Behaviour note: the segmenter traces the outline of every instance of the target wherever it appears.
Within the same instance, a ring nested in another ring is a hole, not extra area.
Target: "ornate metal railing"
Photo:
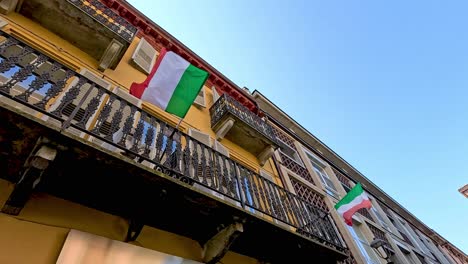
[[[106,27],[121,37],[125,40],[130,43],[136,34],[137,32],[137,28],[120,16],[114,12],[104,4],[97,0],[66,0]]]
[[[385,232],[382,231],[376,227],[370,224],[369,223],[369,228],[373,234],[375,238],[377,238],[385,241],[388,242],[388,241],[385,235]]]
[[[230,113],[247,124],[254,129],[273,142],[278,146],[278,142],[272,127],[268,123],[252,112],[238,101],[226,94],[223,94],[213,105],[210,109],[211,121],[211,125],[212,127],[220,121],[225,114]]]
[[[31,110],[35,110],[42,113],[49,118],[49,122],[58,124],[63,131],[89,136],[89,140],[109,150],[121,153],[147,166],[188,184],[205,188],[232,200],[234,205],[251,212],[265,214],[276,220],[296,228],[297,232],[341,251],[345,250],[326,210],[286,190],[200,142],[151,115],[127,100],[106,89],[0,30],[0,35],[3,40],[0,44],[0,78],[3,82],[0,86],[0,94]]]

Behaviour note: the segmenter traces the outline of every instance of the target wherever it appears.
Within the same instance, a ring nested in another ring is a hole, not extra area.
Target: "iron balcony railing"
[[[151,168],[189,184],[205,188],[232,200],[234,205],[251,212],[260,212],[295,228],[296,232],[341,251],[345,250],[328,212],[277,185],[218,152],[151,115],[129,101],[104,88],[4,32],[0,32],[0,36],[4,39],[0,46],[0,76],[4,82],[0,85],[0,94],[14,101],[24,108],[37,111],[49,118],[49,122],[58,124],[63,130],[89,136],[90,140],[113,151],[120,152]]]
[[[67,1],[109,29],[129,43],[131,42],[136,35],[137,31],[137,28],[120,16],[113,11],[104,4],[97,0],[65,0]]]
[[[230,113],[247,124],[251,127],[274,143],[275,145],[279,144],[275,135],[272,127],[268,123],[252,112],[249,109],[233,98],[225,93],[216,101],[210,109],[211,121],[211,125],[212,127],[220,121],[225,114]]]

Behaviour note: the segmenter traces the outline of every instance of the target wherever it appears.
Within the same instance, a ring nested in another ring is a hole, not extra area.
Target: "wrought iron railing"
[[[120,16],[113,11],[104,4],[97,0],[66,0],[106,27],[121,37],[125,40],[130,43],[133,39],[137,32],[137,28]]]
[[[269,124],[251,111],[239,102],[225,93],[216,101],[210,109],[211,121],[211,125],[212,127],[220,121],[225,114],[230,113],[242,121],[277,145],[279,144],[275,135],[273,129],[270,124]]]
[[[78,131],[78,135],[88,135],[90,140],[110,150],[122,153],[147,166],[191,185],[201,186],[232,200],[234,205],[251,212],[265,214],[276,220],[293,227],[301,234],[341,251],[345,250],[327,211],[282,188],[200,142],[151,115],[132,103],[79,74],[4,32],[0,31],[0,35],[3,40],[0,44],[0,76],[3,81],[0,86],[0,94],[31,110],[36,110],[55,122],[66,132]]]

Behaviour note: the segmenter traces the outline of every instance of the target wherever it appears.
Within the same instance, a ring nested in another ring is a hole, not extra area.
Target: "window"
[[[336,188],[333,183],[332,180],[326,172],[325,170],[325,166],[317,159],[307,152],[306,153],[310,161],[314,171],[319,177],[324,185],[326,192],[330,195],[336,198],[339,198],[338,192],[337,192]]]
[[[282,141],[281,139],[277,137],[278,141],[279,139],[280,146],[279,150],[280,152],[288,157],[295,162],[303,167],[304,167],[304,165],[299,155],[296,150],[292,148]]]
[[[371,208],[371,211],[373,211],[382,227],[389,231],[391,231],[390,227],[388,225],[385,221],[383,217],[373,205]]]
[[[149,74],[151,71],[155,61],[156,57],[156,50],[149,44],[150,43],[143,38],[142,38],[138,44],[132,56],[132,59],[136,65],[146,73]]]
[[[205,97],[205,91],[203,86],[196,98],[194,102],[194,104],[198,105],[199,106],[205,107],[206,106]]]
[[[354,221],[353,222],[353,226],[347,226],[360,251],[368,264],[376,264],[380,263],[378,259],[378,257],[374,251],[370,246],[368,242],[365,238],[360,229],[360,224]]]
[[[411,228],[407,223],[400,219],[398,219],[402,226],[406,234],[417,248],[425,253],[429,255],[431,254],[427,247],[423,244],[419,237],[414,233],[411,231],[413,231]]]

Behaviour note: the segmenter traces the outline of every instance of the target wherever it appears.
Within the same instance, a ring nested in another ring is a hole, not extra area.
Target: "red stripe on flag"
[[[372,207],[372,205],[370,201],[368,200],[363,200],[361,203],[354,206],[344,213],[343,216],[344,220],[347,225],[352,226],[352,217],[358,210],[362,208],[366,208],[368,209]]]
[[[167,52],[168,51],[164,48],[163,47],[152,70],[144,82],[140,83],[132,83],[130,89],[130,94],[140,99],[145,89],[148,87],[149,83],[153,77],[158,68],[160,64]]]

